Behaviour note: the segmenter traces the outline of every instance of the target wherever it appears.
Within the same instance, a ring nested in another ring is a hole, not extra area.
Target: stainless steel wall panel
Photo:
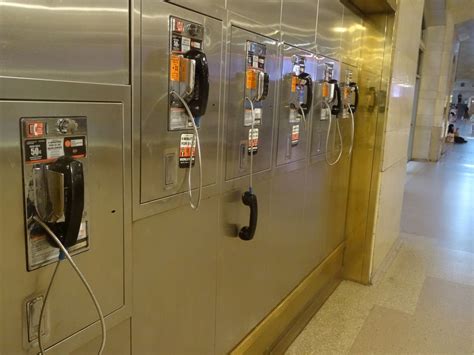
[[[283,41],[292,45],[312,51],[316,50],[315,42],[316,34],[316,26],[318,6],[318,0],[282,0],[281,29]]]
[[[289,172],[280,172],[274,175],[272,182],[270,213],[271,222],[269,228],[269,233],[272,239],[271,254],[268,267],[270,275],[278,275],[278,277],[270,277],[268,283],[272,290],[272,299],[277,301],[282,299],[317,265],[318,253],[318,239],[316,233],[307,233],[304,227],[305,203],[305,193],[306,167]],[[318,180],[311,183],[319,184]]]
[[[339,1],[331,0],[319,0],[318,16],[316,34],[316,39],[317,53],[332,58],[339,59],[341,52],[341,35],[343,31],[342,27],[343,7]]]
[[[230,33],[229,55],[227,72],[227,87],[225,117],[225,179],[229,180],[248,175],[249,171],[248,164],[242,165],[242,159],[241,142],[248,141],[249,128],[244,125],[245,78],[247,59],[246,54],[247,40],[266,45],[266,58],[265,71],[269,74],[270,80],[267,98],[262,103],[263,116],[262,123],[258,126],[259,132],[259,148],[253,159],[254,173],[269,170],[272,164],[274,115],[274,102],[276,91],[276,86],[280,76],[278,68],[277,49],[277,43],[273,40],[233,26],[229,29]]]
[[[248,224],[248,208],[242,204],[242,194],[248,188],[247,182],[243,182],[240,187],[222,194],[220,200],[220,228],[218,242],[217,287],[216,322],[216,354],[226,354],[253,328],[263,319],[279,301],[273,292],[273,287],[275,280],[275,276],[268,267],[273,257],[273,238],[268,228],[271,224],[270,213],[270,201],[271,187],[268,181],[254,181],[254,190],[258,197],[258,226],[254,239],[250,241],[244,241],[237,237],[239,228]]]
[[[292,81],[294,70],[294,64],[293,62],[294,56],[305,58],[305,72],[311,75],[312,80],[316,80],[317,65],[317,61],[312,53],[285,44],[282,46],[281,63],[281,78],[279,91],[278,126],[277,157],[277,164],[278,166],[301,160],[306,158],[308,139],[312,117],[312,107],[306,115],[306,123],[302,118],[299,124],[299,142],[295,145],[291,145],[291,139],[292,127],[296,124],[290,123],[290,104],[294,99],[292,91]],[[315,91],[312,89],[311,94]]]
[[[169,56],[169,19],[172,15],[204,25],[205,31],[203,44],[209,65],[210,91],[206,114],[202,118],[201,126],[199,130],[202,150],[203,178],[203,186],[215,185],[217,181],[218,144],[222,48],[222,22],[166,3],[147,0],[142,3],[141,91],[141,95],[138,99],[141,105],[140,178],[140,202],[145,203],[179,194],[187,190],[187,169],[177,169],[177,184],[166,186],[165,181],[165,154],[171,150],[178,156],[180,136],[184,131],[168,131],[168,113],[169,95],[168,78],[170,57]],[[198,187],[197,169],[193,169],[193,188]]]
[[[261,34],[267,34],[265,29],[256,32],[252,23],[255,22],[263,26],[264,28],[271,28],[275,30],[280,30],[281,0],[227,0],[227,9],[234,13],[242,16],[251,21],[245,21],[244,18],[242,24],[244,28],[248,29]]]
[[[362,43],[362,38],[365,28],[362,24],[362,19],[351,11],[348,8],[344,7],[343,18],[341,44],[341,61],[345,63],[357,66],[360,64],[360,54]]]
[[[129,84],[129,0],[20,0],[10,1],[0,0],[0,76],[18,77],[115,84]]]
[[[225,19],[225,14],[226,0],[198,0],[200,1],[192,0],[166,0],[169,2],[204,14],[221,19]]]
[[[135,222],[133,227],[134,239],[133,258],[134,278],[133,299],[134,313],[132,324],[133,354],[214,354],[214,346],[216,294],[216,269],[218,225],[218,196],[202,201],[201,207],[197,212],[185,206]],[[237,281],[230,278],[226,281],[233,285]]]
[[[18,100],[20,101],[0,101],[0,152],[2,171],[2,182],[0,189],[2,200],[0,211],[2,218],[2,245],[0,263],[2,274],[2,297],[0,307],[3,321],[0,330],[7,341],[0,343],[0,352],[7,354],[21,354],[26,352],[27,345],[23,348],[22,330],[26,320],[23,312],[25,299],[44,292],[50,277],[53,264],[31,272],[26,271],[23,206],[21,146],[19,132],[20,117],[51,116],[87,116],[89,129],[88,136],[88,166],[87,185],[89,232],[91,243],[90,250],[74,257],[79,266],[88,279],[106,315],[123,308],[126,296],[126,267],[124,258],[126,241],[124,230],[129,213],[123,192],[125,182],[124,163],[123,127],[126,114],[122,103],[78,103]],[[44,337],[44,342],[49,345],[56,343],[82,330],[97,320],[97,315],[86,291],[69,265],[63,261],[48,303],[50,333]]]

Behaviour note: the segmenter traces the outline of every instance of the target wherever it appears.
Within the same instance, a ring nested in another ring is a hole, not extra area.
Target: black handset
[[[306,102],[301,104],[300,105],[301,109],[304,111],[305,115],[308,115],[310,111],[312,106],[313,96],[313,82],[310,74],[304,72],[304,73],[299,74],[298,78],[302,81],[305,81],[305,85],[307,88]]]
[[[68,156],[62,156],[52,163],[48,163],[48,170],[64,175],[64,222],[56,223],[50,227],[58,234],[59,239],[63,245],[67,248],[76,244],[78,237],[81,225],[84,208],[84,176],[83,165],[80,161]],[[52,243],[53,246],[57,247],[56,243]]]
[[[257,196],[250,191],[246,191],[242,196],[242,201],[244,205],[249,206],[250,214],[249,225],[242,227],[240,231],[239,230],[239,235],[240,239],[248,241],[253,239],[256,231],[258,218],[258,209]]]
[[[353,113],[355,113],[357,110],[359,102],[359,88],[356,82],[350,82],[349,85],[349,87],[353,89],[355,94],[355,99],[354,104],[351,104],[350,106]]]
[[[188,102],[189,107],[194,117],[199,118],[205,114],[207,107],[209,92],[209,70],[207,58],[204,52],[196,49],[191,49],[184,54],[184,57],[195,61],[195,81],[193,91]]]
[[[258,74],[257,91],[256,101],[261,101],[265,100],[268,94],[269,88],[269,74],[265,72],[260,71]]]
[[[330,84],[334,84],[335,86],[336,98],[337,102],[336,105],[333,105],[331,110],[331,114],[336,116],[342,111],[342,107],[343,103],[342,102],[341,91],[337,80],[333,79],[329,81]]]

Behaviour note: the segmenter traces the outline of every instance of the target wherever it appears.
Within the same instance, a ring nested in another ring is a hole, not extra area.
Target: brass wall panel
[[[361,98],[355,133],[355,142],[351,168],[350,191],[348,206],[348,214],[346,224],[347,252],[346,257],[348,261],[345,276],[357,281],[368,282],[367,265],[371,252],[371,233],[369,219],[374,218],[373,211],[369,210],[371,186],[372,181],[380,174],[376,169],[376,163],[374,156],[376,148],[375,143],[379,118],[378,108],[373,106],[374,95],[378,94],[380,87],[380,77],[367,71],[361,71],[359,81]]]
[[[346,243],[344,275],[346,278],[367,284],[371,278],[371,264],[375,221],[377,208],[382,160],[382,149],[385,135],[386,117],[386,102],[391,73],[393,15],[372,15],[364,25],[367,29],[369,39],[364,39],[364,46],[371,44],[376,46],[371,50],[362,50],[363,69],[360,74],[361,104],[361,110],[359,110],[360,124],[356,125],[356,141],[351,169],[350,191],[346,232]],[[366,64],[368,63],[375,63],[374,67]]]
[[[373,16],[373,18],[364,22],[364,28],[365,26],[364,34],[362,38],[361,57],[361,69],[364,71],[368,71],[379,76],[381,75],[383,63],[385,46],[385,22],[382,21],[387,17],[380,14],[380,16]]]
[[[343,24],[342,26],[343,30],[341,38],[341,61],[344,63],[350,64],[357,67],[360,62],[360,58],[362,42],[362,37],[364,33],[365,28],[362,24],[362,19],[354,13],[348,8],[344,7],[343,20]]]

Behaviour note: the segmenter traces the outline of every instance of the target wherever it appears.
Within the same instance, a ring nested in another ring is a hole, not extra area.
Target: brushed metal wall
[[[223,31],[222,74],[219,99],[219,154],[216,186],[207,188],[202,209],[197,212],[191,211],[181,193],[160,202],[141,203],[135,197],[134,248],[134,275],[139,275],[134,284],[134,316],[132,324],[132,347],[135,353],[145,353],[152,348],[155,353],[227,353],[267,315],[307,275],[344,241],[345,225],[351,158],[348,152],[351,133],[350,119],[340,118],[344,152],[340,164],[330,168],[324,159],[328,121],[321,119],[321,81],[325,62],[334,63],[335,78],[339,79],[346,64],[351,65],[357,79],[361,44],[364,28],[362,20],[336,1],[260,1],[244,2],[235,0],[195,2],[175,0],[166,5],[149,0],[142,0],[137,9],[156,9],[135,14],[134,52],[138,54],[141,40],[167,34],[138,24],[152,22],[154,26],[173,15],[207,24],[215,32]],[[255,158],[254,188],[259,200],[259,223],[254,240],[245,242],[236,237],[240,227],[248,223],[248,208],[241,203],[241,195],[248,187],[248,170],[239,166],[240,144],[248,132],[242,124],[243,116],[245,76],[245,45],[248,40],[263,43],[267,48],[267,70],[270,74],[269,96],[264,103],[264,117],[259,138],[259,151]],[[293,159],[286,159],[286,145],[280,144],[287,133],[288,112],[285,108],[285,79],[293,54],[307,55],[308,67],[314,81],[314,104]],[[140,116],[139,102],[149,107],[148,98],[136,94],[134,108],[135,163],[142,161],[137,153],[139,138],[137,122]],[[142,57],[136,60],[133,87],[147,81],[159,71],[141,72],[136,68],[139,62],[151,65],[150,60]],[[332,128],[329,145],[330,154],[335,154],[339,148],[336,130]],[[140,174],[135,166],[134,192],[139,192]],[[150,141],[159,142],[150,134]]]
[[[93,229],[91,250],[78,257],[103,302],[110,327],[117,325],[114,341],[135,354],[225,354],[245,336],[317,266],[344,241],[351,158],[347,151],[350,137],[350,120],[340,118],[344,151],[340,164],[330,168],[324,159],[328,121],[321,119],[321,64],[335,62],[337,79],[347,64],[352,66],[362,82],[363,96],[359,131],[371,126],[369,87],[376,87],[380,39],[367,37],[364,21],[334,0],[279,0],[265,1],[215,0],[197,1],[111,0],[89,1],[68,0],[0,1],[1,53],[0,57],[1,199],[1,282],[12,286],[19,278],[22,282],[1,294],[1,352],[24,354],[35,352],[23,345],[23,300],[30,295],[43,292],[50,273],[50,266],[28,274],[24,266],[22,205],[17,118],[25,114],[85,114],[91,116],[92,167],[91,191],[94,197],[91,218]],[[196,212],[189,208],[185,190],[167,191],[162,190],[163,150],[176,139],[166,131],[166,117],[168,22],[170,14],[205,25],[206,31],[205,47],[211,67],[211,92],[206,121],[202,123],[205,184],[202,207]],[[259,200],[259,222],[254,241],[243,241],[236,237],[239,228],[248,223],[248,208],[241,203],[241,195],[248,187],[248,169],[239,169],[236,153],[246,130],[242,128],[245,49],[248,40],[266,44],[271,87],[265,105],[254,179],[255,190]],[[96,318],[67,268],[58,282],[58,289],[73,289],[78,299],[74,307],[56,296],[52,324],[55,328],[53,352],[60,354],[91,348],[100,332],[89,324]],[[287,149],[279,144],[287,133],[285,78],[292,54],[306,55],[314,83],[314,104],[293,159],[285,159]],[[331,155],[339,149],[334,128],[328,145]],[[373,61],[360,62],[360,52],[371,51]],[[123,335],[131,331],[131,341]]]
[[[0,0],[0,76],[84,82],[115,84],[129,84],[129,67],[130,63],[129,46],[129,7],[128,0],[18,0],[12,1]]]
[[[20,118],[25,117],[45,117],[86,116],[88,120],[88,157],[86,189],[90,243],[90,250],[75,256],[75,260],[89,281],[102,307],[109,328],[130,318],[131,240],[131,163],[130,146],[131,136],[130,69],[129,4],[127,0],[114,0],[84,1],[62,0],[0,1],[0,196],[0,288],[0,354],[38,354],[37,344],[27,342],[25,300],[45,293],[54,265],[50,265],[28,272],[26,266],[25,239],[23,209],[22,162],[20,134]],[[46,333],[42,339],[50,354],[72,353],[88,342],[100,335],[96,312],[87,293],[77,276],[66,262],[62,262],[47,305]]]

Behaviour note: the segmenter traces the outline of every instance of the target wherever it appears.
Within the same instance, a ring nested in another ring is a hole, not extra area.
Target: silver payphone
[[[341,110],[342,102],[338,81],[340,70],[340,66],[339,62],[329,58],[321,56],[315,56],[317,63],[317,67],[314,94],[314,117],[312,127],[311,152],[311,157],[319,159],[319,155],[327,157],[335,150],[340,150],[337,147],[338,142],[342,147],[342,136],[337,138],[335,143],[334,134],[339,132],[333,118],[338,115]]]
[[[20,119],[20,132],[22,147],[24,198],[27,262],[27,270],[31,271],[51,263],[57,262],[44,296],[37,297],[27,303],[28,341],[37,340],[41,355],[45,352],[42,337],[45,333],[43,328],[45,307],[61,261],[67,259],[87,290],[95,306],[101,323],[102,333],[102,341],[99,354],[105,349],[106,333],[105,319],[102,310],[90,285],[70,255],[87,250],[89,246],[85,192],[87,152],[87,117],[35,117]],[[36,330],[36,336],[32,334]],[[35,323],[31,324],[34,318]]]
[[[282,60],[282,73],[280,91],[280,95],[277,165],[281,165],[306,158],[306,139],[309,128],[313,104],[313,79],[315,75],[315,69],[313,54],[285,44],[283,47]]]
[[[144,18],[142,22],[142,32],[156,35],[143,36],[141,50],[141,99],[140,203],[145,204],[187,193],[190,206],[195,209],[199,207],[202,191],[205,187],[216,183],[219,109],[220,92],[222,24],[218,21],[196,13],[178,11],[174,6],[164,3],[159,3],[160,11],[167,14],[153,21]],[[167,204],[159,203],[163,209],[175,207],[177,203]],[[146,1],[144,12],[157,5]]]
[[[248,188],[243,194],[242,203],[250,208],[250,223],[239,230],[239,238],[246,240],[252,239],[255,233],[257,224],[257,197],[253,188],[253,175],[271,168],[273,125],[273,109],[274,89],[272,83],[274,79],[272,75],[276,68],[275,62],[276,54],[276,41],[267,38],[239,28],[232,25],[231,32],[229,67],[229,87],[227,101],[226,148],[226,169],[225,176],[227,181],[248,175]]]
[[[359,102],[359,90],[357,82],[354,80],[357,80],[357,70],[345,65],[343,69],[344,80],[341,82],[341,88],[343,105],[341,113],[341,117],[344,119],[350,118],[351,122],[351,137],[349,149],[348,148],[349,155],[351,155],[354,143],[355,123],[355,118],[354,116],[358,108]]]
[[[25,220],[26,234],[27,268],[29,272],[58,260],[60,252],[56,244],[50,240],[48,233],[35,221],[34,217],[38,217],[44,222],[51,226],[60,237],[62,243],[73,255],[88,250],[89,244],[87,221],[87,207],[84,184],[87,179],[87,117],[60,117],[52,118],[34,117],[36,118],[21,118],[21,132],[23,152],[23,179],[25,199]]]

